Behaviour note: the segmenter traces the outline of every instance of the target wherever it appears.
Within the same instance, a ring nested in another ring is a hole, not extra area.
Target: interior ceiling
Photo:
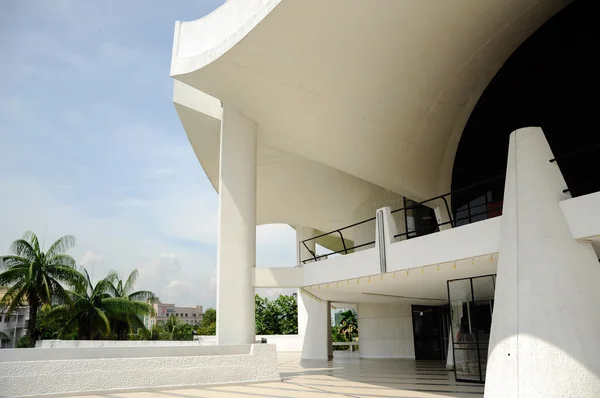
[[[325,284],[308,286],[304,287],[306,291],[321,299],[334,302],[357,303],[405,303],[429,305],[435,305],[442,304],[448,301],[447,281],[476,276],[491,275],[496,273],[498,256],[493,256],[492,261],[487,257],[460,260],[456,262],[456,269],[453,262],[440,264],[438,269],[437,265],[409,270],[408,275],[403,271],[391,272],[382,276],[378,275],[370,277],[362,277],[357,284],[357,279],[346,280]],[[493,296],[493,292],[484,285],[476,288],[476,299],[488,299]]]

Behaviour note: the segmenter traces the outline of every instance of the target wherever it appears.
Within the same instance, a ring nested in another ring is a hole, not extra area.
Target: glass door
[[[450,320],[452,331],[455,376],[457,381],[485,382],[485,377],[494,298],[495,284],[495,275],[489,275],[480,277],[452,280],[448,281],[448,291],[450,307]]]

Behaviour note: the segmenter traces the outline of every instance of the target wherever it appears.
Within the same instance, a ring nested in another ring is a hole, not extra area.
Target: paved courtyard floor
[[[359,397],[447,398],[483,398],[483,386],[467,383],[454,382],[454,372],[448,371],[441,362],[417,362],[413,360],[380,359],[374,360],[358,359],[357,353],[337,352],[333,361],[300,361],[299,353],[278,353],[282,382],[267,382],[237,385],[219,386],[196,388],[184,388],[156,390],[143,392],[111,393],[78,396],[81,398],[209,398],[234,397],[238,398],[257,397],[273,398],[286,397],[293,398]]]

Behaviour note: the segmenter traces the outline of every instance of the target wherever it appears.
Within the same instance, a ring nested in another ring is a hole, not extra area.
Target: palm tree
[[[111,271],[106,278],[110,283],[110,288],[111,294],[115,297],[138,302],[146,303],[156,297],[153,292],[144,290],[138,291],[134,291],[134,286],[138,278],[138,270],[134,269],[125,282],[120,279],[115,271]],[[133,330],[146,329],[140,316],[145,314],[128,313],[123,319],[113,319],[113,331],[119,339],[125,339],[128,332],[131,333]]]
[[[358,325],[355,312],[351,310],[347,310],[340,314],[341,318],[341,324],[340,333],[342,333],[348,341],[352,341],[353,336],[358,333]]]
[[[108,337],[111,332],[111,319],[125,319],[133,314],[150,314],[150,306],[146,303],[135,301],[120,297],[110,296],[113,289],[110,279],[110,275],[94,285],[93,284],[86,269],[82,267],[82,273],[87,281],[85,286],[69,293],[72,295],[72,304],[65,304],[58,306],[51,310],[49,315],[57,317],[64,321],[60,336],[74,326],[77,326],[79,339],[95,339]]]
[[[7,313],[11,313],[19,304],[26,302],[29,306],[29,315],[28,332],[32,346],[34,346],[38,335],[36,328],[37,313],[40,306],[51,306],[56,303],[70,303],[70,296],[60,282],[66,283],[70,287],[77,288],[84,283],[82,276],[76,269],[75,260],[69,255],[65,254],[75,243],[75,238],[70,235],[63,236],[51,245],[49,249],[44,253],[35,234],[28,230],[21,239],[15,240],[11,245],[9,249],[12,254],[0,257],[0,266],[5,269],[0,275],[0,286],[7,286],[8,289],[2,298],[0,304],[7,307]]]

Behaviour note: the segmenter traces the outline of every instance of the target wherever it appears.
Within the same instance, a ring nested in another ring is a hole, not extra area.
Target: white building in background
[[[0,307],[0,331],[11,340],[0,339],[0,348],[14,348],[19,339],[26,333],[29,317],[29,307],[25,305],[19,306],[12,312],[8,313],[6,308]],[[0,288],[0,299],[4,296],[6,290],[4,288]]]
[[[593,1],[486,0],[406,1],[230,0],[205,18],[176,24],[171,73],[175,80],[174,104],[194,151],[219,196],[219,227],[217,305],[217,343],[222,345],[254,343],[254,289],[260,287],[294,287],[299,289],[299,331],[304,359],[331,357],[330,306],[358,308],[361,358],[441,359],[454,369],[457,380],[485,383],[485,397],[600,397],[600,264],[600,176],[597,125],[586,91],[598,77],[592,62],[596,24],[591,18]],[[298,257],[297,267],[255,268],[256,225],[285,222],[297,231]]]
[[[180,321],[186,324],[193,325],[197,325],[201,323],[203,316],[203,307],[199,305],[188,307],[179,307],[174,304],[162,303],[158,298],[152,302],[152,304],[154,311],[154,315],[144,317],[144,323],[147,328],[151,328],[159,322],[165,322],[173,315]]]

